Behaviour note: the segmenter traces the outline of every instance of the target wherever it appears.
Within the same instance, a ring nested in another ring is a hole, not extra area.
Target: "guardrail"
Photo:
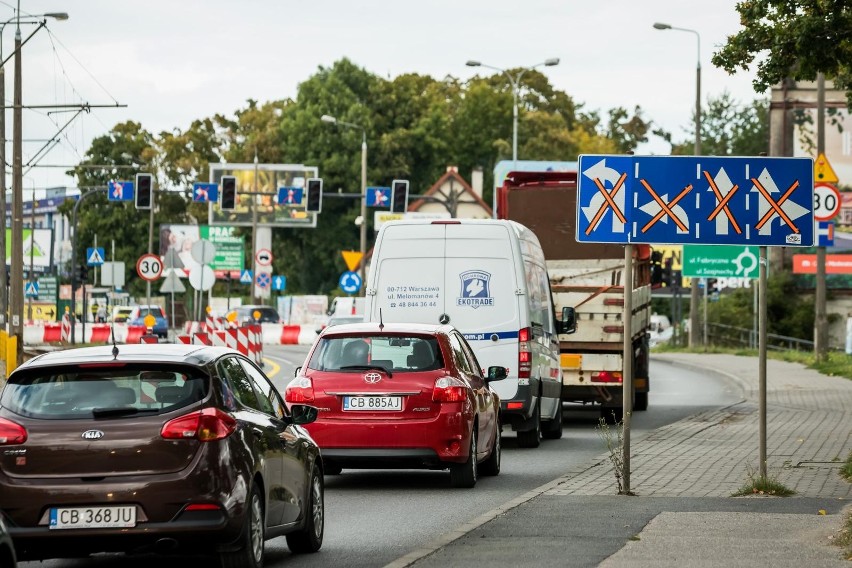
[[[742,328],[723,324],[708,322],[708,343],[719,346],[751,348],[757,348],[758,340],[753,329]],[[781,335],[767,333],[767,349],[778,351],[794,350],[799,351],[814,351],[814,341],[807,340]]]

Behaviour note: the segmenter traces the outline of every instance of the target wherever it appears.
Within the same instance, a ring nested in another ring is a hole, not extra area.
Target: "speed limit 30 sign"
[[[814,186],[814,200],[813,215],[815,220],[822,221],[830,220],[838,214],[841,206],[841,199],[839,191],[834,185],[826,183],[816,183]]]
[[[158,255],[152,254],[145,254],[138,259],[136,265],[137,274],[144,280],[149,281],[155,281],[161,277],[163,270],[163,264],[161,259]]]

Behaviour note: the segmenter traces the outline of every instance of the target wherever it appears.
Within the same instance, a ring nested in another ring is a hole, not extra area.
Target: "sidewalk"
[[[838,474],[852,448],[852,380],[825,376],[798,364],[767,360],[767,468],[769,475],[797,493],[792,497],[731,497],[758,469],[758,359],[716,354],[667,353],[653,356],[651,373],[655,362],[689,367],[722,374],[742,388],[744,401],[723,409],[700,413],[631,440],[631,488],[637,497],[617,496],[615,477],[606,453],[544,486],[498,508],[452,534],[391,564],[396,567],[464,566],[484,563],[497,566],[534,565],[561,566],[761,566],[787,567],[812,566],[852,566],[841,558],[841,550],[829,544],[829,538],[841,527],[852,496],[852,486]],[[573,556],[571,543],[583,541],[586,557]]]

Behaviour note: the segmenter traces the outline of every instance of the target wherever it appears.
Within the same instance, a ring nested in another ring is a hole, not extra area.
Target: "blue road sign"
[[[104,248],[102,247],[93,248],[88,246],[86,256],[87,260],[87,264],[91,266],[99,266],[104,264]]]
[[[193,189],[192,198],[193,202],[201,203],[216,202],[218,201],[218,183],[199,183],[193,183]]]
[[[38,297],[39,293],[39,287],[38,282],[33,281],[28,283],[25,288],[25,297]]]
[[[366,191],[366,205],[372,207],[389,207],[390,205],[391,187],[368,187]]]
[[[245,284],[251,284],[253,280],[253,275],[252,271],[248,269],[244,269],[241,273],[239,280],[240,283]]]
[[[830,247],[834,246],[834,221],[818,221],[817,234],[818,240],[817,247]]]
[[[339,287],[345,292],[349,294],[357,293],[360,289],[362,284],[362,279],[358,273],[351,271],[344,271],[339,280]]]
[[[110,181],[108,184],[108,201],[134,201],[134,182],[130,181]]]
[[[809,158],[664,156],[622,156],[582,155],[579,162],[577,224],[577,242],[672,244],[714,244],[768,246],[812,246],[815,240],[813,213],[813,160]]]
[[[282,275],[277,275],[272,278],[272,289],[276,291],[282,291],[286,289],[286,277]]]
[[[302,203],[303,197],[303,188],[299,187],[278,187],[277,202],[280,205],[298,205]]]
[[[271,275],[267,273],[261,272],[257,272],[255,279],[255,283],[259,288],[264,289],[269,288],[271,284]]]

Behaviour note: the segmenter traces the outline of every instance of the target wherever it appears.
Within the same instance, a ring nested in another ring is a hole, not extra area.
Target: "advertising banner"
[[[191,256],[192,245],[202,239],[210,241],[215,247],[215,254],[210,266],[213,270],[232,271],[241,271],[245,264],[245,255],[243,237],[234,235],[234,227],[230,226],[186,225],[164,224],[160,226],[160,255],[164,257],[169,250],[175,250],[186,269],[196,263]]]

